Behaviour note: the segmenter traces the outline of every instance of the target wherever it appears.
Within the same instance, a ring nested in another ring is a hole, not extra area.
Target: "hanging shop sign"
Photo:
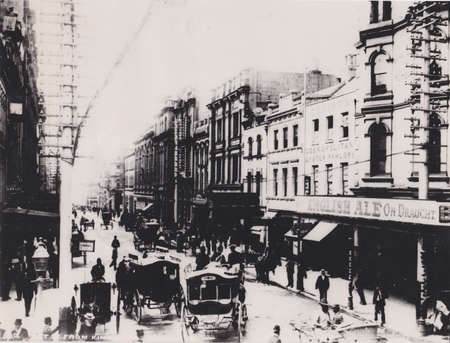
[[[450,203],[442,203],[434,201],[420,200],[394,199],[369,198],[335,197],[326,197],[316,196],[312,197],[304,196],[298,196],[296,199],[296,208],[299,213],[325,215],[335,216],[339,217],[372,219],[387,221],[391,221],[429,225],[441,225],[450,226],[450,223],[445,215],[450,212]]]

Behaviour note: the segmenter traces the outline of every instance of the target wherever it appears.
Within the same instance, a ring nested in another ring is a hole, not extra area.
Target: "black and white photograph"
[[[215,343],[442,343],[450,341],[450,1],[279,0],[0,0],[0,341]]]

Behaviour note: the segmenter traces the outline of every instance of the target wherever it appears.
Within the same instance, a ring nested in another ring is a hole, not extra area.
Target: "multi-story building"
[[[417,316],[423,323],[426,299],[437,295],[450,287],[450,280],[445,270],[449,255],[448,227],[450,210],[447,148],[448,134],[448,82],[441,81],[448,76],[448,64],[440,62],[449,56],[449,44],[440,31],[448,32],[448,7],[436,2],[424,2],[410,9],[415,15],[408,13],[407,4],[372,1],[370,21],[367,28],[360,31],[357,77],[339,85],[306,96],[306,107],[301,99],[296,108],[279,109],[267,115],[269,148],[268,172],[270,176],[267,204],[268,211],[288,211],[296,215],[296,230],[290,251],[313,268],[327,268],[331,274],[342,276],[351,282],[355,273],[359,275],[361,282],[370,288],[381,284],[387,291],[417,304]],[[427,46],[429,40],[410,32],[413,26],[434,38],[436,47],[431,52]],[[439,27],[420,26],[422,15],[439,18]],[[298,125],[300,146],[298,152],[289,156],[288,150],[294,147],[295,125]],[[423,64],[423,58],[413,58],[417,53],[430,63]],[[303,180],[303,188],[295,184],[295,180]],[[420,54],[415,51],[420,44]]]
[[[152,183],[154,192],[155,202],[155,206],[157,210],[159,220],[163,226],[170,229],[174,229],[175,223],[174,213],[175,205],[175,166],[174,162],[175,156],[175,135],[174,131],[175,121],[175,112],[178,101],[168,100],[158,117],[155,124],[155,131],[153,139],[154,151],[154,171]]]
[[[18,245],[22,243],[24,238],[31,240],[37,235],[43,236],[50,240],[57,236],[58,222],[58,216],[57,212],[58,202],[56,198],[44,193],[39,194],[39,166],[38,129],[39,114],[41,109],[36,81],[36,43],[34,33],[34,25],[36,21],[36,17],[29,1],[21,0],[9,0],[0,4],[0,16],[2,21],[0,45],[0,62],[2,66],[0,74],[0,202],[2,209],[0,216],[0,280],[5,280],[3,276],[4,269],[11,259],[16,257]],[[2,297],[7,297],[3,290],[2,282]]]
[[[174,123],[174,147],[175,151],[174,164],[175,195],[174,204],[174,208],[175,224],[177,228],[186,228],[191,222],[191,211],[193,188],[193,142],[194,124],[198,118],[198,105],[192,91],[188,91],[184,99],[177,100]]]
[[[243,156],[242,139],[242,126],[247,127],[246,121],[251,121],[257,108],[266,109],[269,103],[277,103],[279,94],[294,89],[303,88],[304,75],[299,73],[285,73],[261,71],[250,69],[242,72],[237,76],[225,83],[216,90],[211,102],[208,106],[211,113],[210,118],[210,163],[211,167],[210,178],[210,199],[212,214],[212,221],[225,229],[237,228],[242,226],[245,221],[259,215],[259,201],[255,193],[251,192],[242,193],[241,161]],[[310,77],[311,88],[315,90],[327,87],[337,82],[336,78],[331,75],[325,75],[316,70]],[[230,212],[235,214],[230,216]]]
[[[205,118],[194,123],[193,142],[193,157],[192,161],[193,167],[192,214],[191,227],[197,232],[199,232],[201,228],[207,227],[209,216],[209,210],[206,204],[207,204],[206,193],[208,188],[209,182],[209,119]]]
[[[134,197],[135,175],[135,153],[136,152],[132,151],[124,157],[124,185],[123,206],[123,210],[129,213],[134,213]]]
[[[154,147],[153,138],[155,134],[155,130],[152,126],[144,135],[135,142],[134,151],[134,163],[133,161],[134,181],[133,204],[131,205],[133,210],[155,210],[155,202],[153,183],[156,176],[154,172]]]

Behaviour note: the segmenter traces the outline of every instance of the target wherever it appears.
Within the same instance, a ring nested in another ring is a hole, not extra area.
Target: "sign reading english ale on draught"
[[[450,226],[450,203],[442,203],[434,201],[420,200],[394,199],[368,198],[344,197],[300,196],[296,198],[296,207],[300,213],[317,214],[357,218],[371,219],[430,225],[443,225]]]

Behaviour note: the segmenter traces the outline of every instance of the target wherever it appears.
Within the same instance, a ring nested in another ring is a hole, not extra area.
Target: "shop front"
[[[27,258],[31,258],[37,271],[51,278],[55,287],[58,282],[58,256],[60,255],[58,250],[59,234],[59,216],[57,213],[27,209],[19,208],[6,208],[2,210],[3,222],[3,228],[1,234],[0,241],[2,252],[2,272],[6,271],[12,265],[16,264],[22,259]],[[8,291],[11,280],[7,279],[12,275],[1,274],[6,276],[1,281],[1,295],[5,300],[8,295]]]
[[[207,194],[207,205],[209,209],[209,226],[215,230],[216,237],[224,239],[231,236],[232,241],[239,242],[249,242],[251,235],[250,228],[257,218],[261,218],[263,214],[260,209],[258,196],[254,193],[213,192]]]
[[[351,282],[357,272],[364,286],[372,288],[379,284],[388,292],[418,305],[428,298],[450,288],[450,279],[448,271],[448,262],[450,258],[449,224],[448,217],[450,203],[431,201],[400,199],[342,197],[309,197],[301,196],[296,199],[297,211],[302,217],[316,219],[317,223],[302,239],[302,253],[306,264],[313,269],[327,269],[330,274],[346,278]]]

